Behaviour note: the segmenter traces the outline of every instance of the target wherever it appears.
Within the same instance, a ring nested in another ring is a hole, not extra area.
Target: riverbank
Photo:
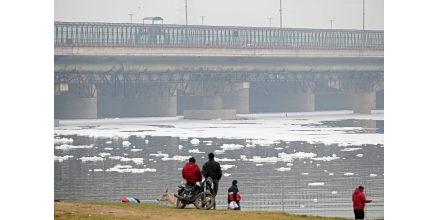
[[[54,202],[54,219],[87,219],[107,220],[116,219],[133,220],[137,219],[174,220],[201,220],[205,219],[214,220],[231,220],[235,219],[246,220],[251,220],[255,219],[264,220],[305,220],[347,220],[347,218],[342,218],[324,217],[304,215],[297,215],[279,212],[259,211],[232,211],[224,209],[222,210],[199,210],[192,208],[178,209],[172,206],[168,206],[144,203],[126,203],[104,202],[80,202],[62,201],[60,202]]]

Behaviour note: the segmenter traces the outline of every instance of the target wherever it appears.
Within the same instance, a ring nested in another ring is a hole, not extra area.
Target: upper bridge
[[[239,56],[248,57],[383,57],[384,41],[384,31],[362,30],[310,29],[282,28],[239,27],[229,26],[171,25],[146,24],[71,22],[54,22],[54,55],[114,56],[220,56],[235,57]]]

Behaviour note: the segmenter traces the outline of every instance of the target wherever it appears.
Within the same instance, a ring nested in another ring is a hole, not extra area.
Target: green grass
[[[54,203],[54,219],[86,219],[109,220],[118,219],[125,220],[146,219],[189,220],[248,220],[307,220],[347,220],[347,218],[325,217],[305,215],[295,215],[282,212],[262,211],[234,211],[222,209],[223,210],[200,210],[193,208],[178,209],[172,206],[168,206],[143,203],[138,204],[134,203],[96,202],[69,202],[63,201]],[[354,217],[349,219],[354,219]]]

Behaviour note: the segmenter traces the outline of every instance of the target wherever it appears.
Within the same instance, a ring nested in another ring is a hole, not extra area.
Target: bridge
[[[376,92],[383,91],[384,69],[383,59],[384,51],[384,31],[379,31],[277,28],[207,26],[110,23],[100,23],[54,22],[54,64],[55,118],[63,119],[78,118],[97,118],[98,114],[105,115],[117,115],[129,117],[168,116],[176,116],[178,108],[184,108],[184,118],[210,119],[215,118],[234,119],[236,113],[250,113],[249,95],[275,97],[284,106],[282,111],[315,111],[315,95],[326,94],[343,94],[352,96],[348,102],[356,113],[368,114],[375,108]],[[192,102],[199,104],[187,105]]]

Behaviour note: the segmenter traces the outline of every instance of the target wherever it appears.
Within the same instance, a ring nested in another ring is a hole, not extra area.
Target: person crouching
[[[237,180],[233,180],[232,182],[232,186],[228,189],[228,204],[231,204],[232,202],[232,206],[230,205],[228,205],[228,209],[237,210],[241,210],[240,202],[241,198],[237,185],[238,185],[238,181]],[[235,201],[235,205],[234,203]]]

